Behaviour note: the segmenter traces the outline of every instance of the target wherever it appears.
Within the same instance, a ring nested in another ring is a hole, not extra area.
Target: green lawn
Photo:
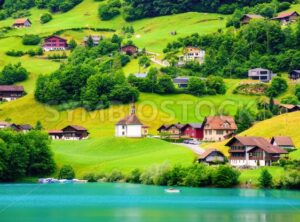
[[[253,169],[243,170],[242,169],[240,177],[239,179],[242,184],[244,184],[247,182],[251,181],[252,185],[258,185],[258,180],[261,173],[262,169],[267,169],[271,174],[273,178],[274,182],[279,181],[279,180],[284,174],[284,170],[282,167],[278,167],[272,166],[270,167],[262,167],[257,169]]]
[[[127,173],[136,168],[143,169],[156,164],[161,164],[165,162],[171,164],[181,164],[183,165],[192,163],[195,158],[194,154],[186,148],[175,145],[156,139],[125,139],[119,138],[108,137],[104,138],[96,138],[83,141],[54,141],[52,146],[55,154],[55,159],[59,166],[66,164],[71,164],[74,168],[78,176],[80,177],[88,173],[98,173],[109,172],[113,170],[119,170],[125,173]]]

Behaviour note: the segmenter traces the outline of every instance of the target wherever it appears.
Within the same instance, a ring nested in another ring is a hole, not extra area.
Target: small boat
[[[180,193],[181,191],[181,190],[173,188],[172,188],[165,189],[165,192],[168,193]]]

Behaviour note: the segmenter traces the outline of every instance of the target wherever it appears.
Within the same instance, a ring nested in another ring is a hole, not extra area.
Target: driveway
[[[206,151],[198,145],[189,144],[181,143],[177,144],[179,143],[175,143],[178,145],[181,145],[193,151],[195,154],[200,155]]]

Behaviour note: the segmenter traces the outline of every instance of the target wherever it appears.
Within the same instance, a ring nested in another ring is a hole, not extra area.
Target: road
[[[198,145],[189,144],[181,143],[177,144],[179,143],[175,143],[178,145],[181,145],[193,151],[195,154],[200,155],[206,151]]]

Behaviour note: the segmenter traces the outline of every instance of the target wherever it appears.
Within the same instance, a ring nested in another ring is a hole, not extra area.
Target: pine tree
[[[272,176],[269,172],[268,170],[264,169],[263,169],[258,180],[259,180],[259,184],[261,188],[271,188],[273,184],[273,180]]]

